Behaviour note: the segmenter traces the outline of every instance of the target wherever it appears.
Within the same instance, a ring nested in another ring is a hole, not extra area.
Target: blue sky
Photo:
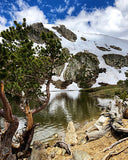
[[[91,12],[95,10],[96,9],[104,9],[109,6],[113,6],[114,4],[114,0],[43,0],[25,0],[27,1],[19,0],[2,0],[0,3],[0,15],[8,19],[8,21],[13,20],[13,15],[12,17],[13,12],[18,11],[22,11],[23,8],[27,7],[31,7],[38,6],[38,7],[45,15],[48,20],[48,23],[56,23],[54,22],[58,19],[65,19],[69,14],[72,16],[77,16],[81,11],[82,10],[86,10],[87,12]]]
[[[16,20],[20,23],[24,17],[27,19],[27,23],[30,24],[38,22],[46,23],[63,24],[67,26],[69,28],[73,30],[81,30],[84,32],[92,32],[105,34],[117,37],[122,38],[128,39],[128,37],[126,33],[128,33],[128,23],[128,0],[1,0],[0,3],[0,31],[4,29],[7,26],[13,25],[13,21]]]

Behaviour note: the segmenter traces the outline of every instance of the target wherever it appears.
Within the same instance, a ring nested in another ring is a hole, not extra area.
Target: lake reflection
[[[34,116],[34,122],[36,122],[40,123],[40,125],[35,131],[34,139],[38,140],[47,141],[48,139],[52,139],[52,135],[55,133],[57,133],[63,136],[64,133],[69,121],[73,121],[76,126],[78,126],[83,122],[87,120],[89,120],[99,115],[99,108],[96,107],[98,102],[96,98],[89,97],[87,93],[83,92],[80,93],[79,91],[68,91],[64,93],[60,92],[52,92],[51,95],[52,98],[49,104],[45,109],[38,113]]]
[[[46,108],[40,112],[34,115],[34,123],[40,123],[40,126],[39,126],[35,129],[34,140],[39,140],[45,142],[52,139],[53,135],[53,134],[57,133],[62,136],[63,136],[67,127],[69,121],[73,121],[76,127],[88,120],[95,118],[99,115],[100,111],[98,107],[97,106],[98,102],[96,98],[90,97],[87,93],[83,92],[75,91],[67,91],[65,92],[51,92],[51,96],[49,105]],[[14,115],[15,113],[18,117],[20,122],[19,129],[23,128],[26,121],[25,118],[19,109],[18,105],[13,103],[14,104],[10,104],[14,107],[12,109]],[[0,121],[1,123],[1,128],[2,126],[2,121]],[[32,107],[34,106],[29,106]]]

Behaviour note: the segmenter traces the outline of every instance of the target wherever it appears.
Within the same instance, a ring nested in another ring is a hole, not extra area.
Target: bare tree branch
[[[46,85],[46,88],[47,98],[42,106],[38,108],[33,110],[32,113],[33,114],[34,114],[44,109],[48,104],[50,97],[50,90],[49,89],[50,85],[50,81],[49,79]]]
[[[118,141],[114,143],[109,147],[105,148],[103,151],[105,152],[110,149],[112,149],[112,148],[120,143],[122,143],[124,141],[128,140],[128,137],[121,139]]]
[[[102,160],[109,160],[111,158],[109,157],[115,156],[125,151],[128,147],[128,146],[118,152],[113,151],[108,153]]]

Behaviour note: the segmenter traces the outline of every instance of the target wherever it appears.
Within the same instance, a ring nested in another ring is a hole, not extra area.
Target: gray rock
[[[53,69],[53,74],[55,74],[55,76],[60,76],[63,70],[65,65],[64,64],[62,65],[57,67]]]
[[[60,27],[56,26],[57,27],[53,27],[53,29],[56,29],[58,33],[60,33],[62,36],[70,41],[75,42],[77,39],[76,33],[75,35],[71,30],[67,29],[64,25],[60,25]]]
[[[34,41],[36,43],[38,43],[41,44],[45,42],[41,39],[41,32],[44,31],[46,33],[50,31],[49,29],[45,28],[44,27],[42,23],[35,23],[29,26],[29,31],[28,35],[30,39]],[[58,37],[54,34],[54,35],[56,38]]]
[[[78,150],[74,150],[76,151],[73,151],[73,155],[72,160],[91,160],[92,159],[89,154],[83,151]]]
[[[70,121],[67,128],[67,133],[66,134],[65,141],[67,144],[74,145],[78,143],[77,136],[74,125],[72,121]]]
[[[123,50],[121,48],[114,45],[110,45],[110,47],[116,50],[121,51]]]
[[[88,52],[89,51],[83,51],[85,52],[80,52],[76,54],[76,55],[72,57],[70,61],[69,60],[68,65],[64,73],[64,79],[69,81],[73,81],[77,83],[79,87],[84,88],[90,87],[94,84],[99,73],[99,62],[96,55],[93,54]]]
[[[96,46],[99,50],[106,51],[110,51],[110,48],[106,48],[101,46]]]
[[[38,141],[36,141],[33,143],[33,147],[31,156],[31,160],[47,160],[45,159],[50,160],[51,159],[46,152],[44,144]]]
[[[103,57],[105,61],[106,64],[108,65],[116,68],[119,69],[123,67],[128,67],[128,56],[124,56],[116,54],[109,54],[107,55],[103,55]]]

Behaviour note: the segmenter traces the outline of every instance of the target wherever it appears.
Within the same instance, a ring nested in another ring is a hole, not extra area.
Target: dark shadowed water
[[[98,103],[96,98],[95,98],[88,96],[88,94],[84,92],[72,91],[68,91],[64,93],[60,92],[52,92],[51,95],[51,99],[49,105],[43,110],[35,115],[34,116],[34,123],[40,123],[40,126],[39,126],[35,129],[34,140],[40,140],[45,142],[52,139],[53,135],[53,134],[58,133],[58,134],[63,136],[66,129],[69,121],[73,121],[76,127],[80,126],[80,124],[97,117],[99,115],[100,111],[98,107],[97,106]],[[20,125],[19,128],[20,128],[24,127],[25,121],[26,121],[24,116],[21,113],[18,108],[18,107],[15,106],[13,109],[13,113],[14,113],[18,116],[20,121]],[[1,121],[1,125],[2,127],[2,123]]]

